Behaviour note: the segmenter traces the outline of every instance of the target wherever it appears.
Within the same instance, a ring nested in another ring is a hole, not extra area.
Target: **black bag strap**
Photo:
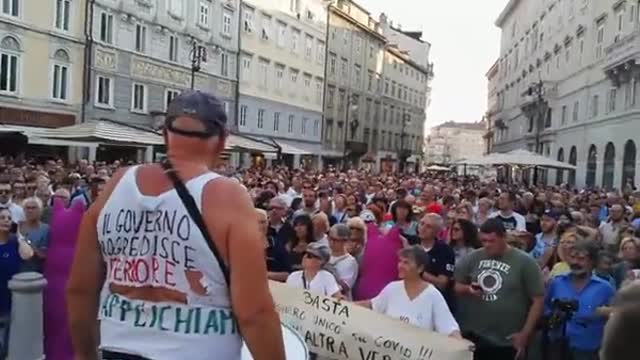
[[[199,210],[193,197],[188,190],[183,182],[179,177],[169,160],[166,157],[162,164],[162,166],[166,174],[172,182],[177,193],[190,216],[202,234],[203,237],[218,262],[228,287],[230,285],[230,271],[220,254],[218,249],[213,241],[205,224],[201,213]]]

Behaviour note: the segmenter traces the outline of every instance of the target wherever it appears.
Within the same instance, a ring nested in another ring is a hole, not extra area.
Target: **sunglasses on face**
[[[320,260],[320,256],[319,258],[317,255],[307,252],[303,255],[306,257],[311,259],[315,259]]]

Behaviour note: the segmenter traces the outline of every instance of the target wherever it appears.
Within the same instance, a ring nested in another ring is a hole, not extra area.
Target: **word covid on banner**
[[[332,360],[471,360],[473,355],[469,348],[469,343],[431,332],[377,313],[347,301],[339,301],[335,299],[315,294],[305,290],[292,288],[284,284],[271,281],[270,287],[281,321],[296,330],[303,338],[310,351]]]

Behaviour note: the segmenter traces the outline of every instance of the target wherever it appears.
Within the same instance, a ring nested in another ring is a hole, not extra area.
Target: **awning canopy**
[[[428,167],[425,169],[429,171],[446,172],[451,171],[451,169],[447,167],[437,165],[433,165]]]
[[[274,139],[274,142],[280,147],[282,154],[301,155],[317,155],[321,154],[322,150],[321,144],[307,143],[277,139]]]
[[[231,150],[244,150],[260,152],[267,153],[276,153],[278,150],[276,146],[268,144],[269,143],[256,140],[243,136],[234,134],[230,134],[227,139],[225,148]]]
[[[147,130],[114,122],[99,120],[97,121],[90,121],[70,126],[52,129],[43,129],[40,131],[34,132],[30,135],[40,138],[54,139],[73,140],[88,142],[95,142],[107,145],[109,144],[116,145],[139,145],[143,146],[158,145],[164,145],[164,138],[158,133],[151,129]]]
[[[576,166],[566,163],[554,160],[526,150],[518,149],[507,153],[492,153],[481,157],[464,159],[456,162],[457,164],[476,165],[486,166],[501,165],[535,166],[559,169],[575,170]]]

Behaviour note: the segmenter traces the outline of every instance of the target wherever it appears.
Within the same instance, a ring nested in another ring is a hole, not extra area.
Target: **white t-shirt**
[[[340,287],[332,274],[324,270],[320,270],[313,279],[303,279],[303,271],[297,271],[290,274],[287,279],[286,284],[293,287],[308,290],[314,293],[327,296],[331,296],[339,292],[340,292]]]
[[[351,290],[353,288],[358,276],[358,263],[356,259],[351,255],[347,253],[347,254],[337,257],[331,256],[329,263],[334,266],[338,279],[344,282],[349,287],[349,291],[346,295],[347,299],[351,299]]]
[[[489,218],[496,218],[500,219],[503,223],[507,231],[514,231],[512,230],[521,231],[526,231],[526,219],[520,214],[514,211],[512,211],[510,215],[506,215],[501,211],[497,211],[489,215]]]
[[[433,285],[429,285],[425,290],[412,300],[408,297],[403,281],[395,281],[388,284],[381,292],[378,296],[371,300],[372,308],[375,311],[430,331],[434,331],[445,335],[449,335],[455,331],[459,331],[459,326],[450,311],[446,302],[440,292]]]

